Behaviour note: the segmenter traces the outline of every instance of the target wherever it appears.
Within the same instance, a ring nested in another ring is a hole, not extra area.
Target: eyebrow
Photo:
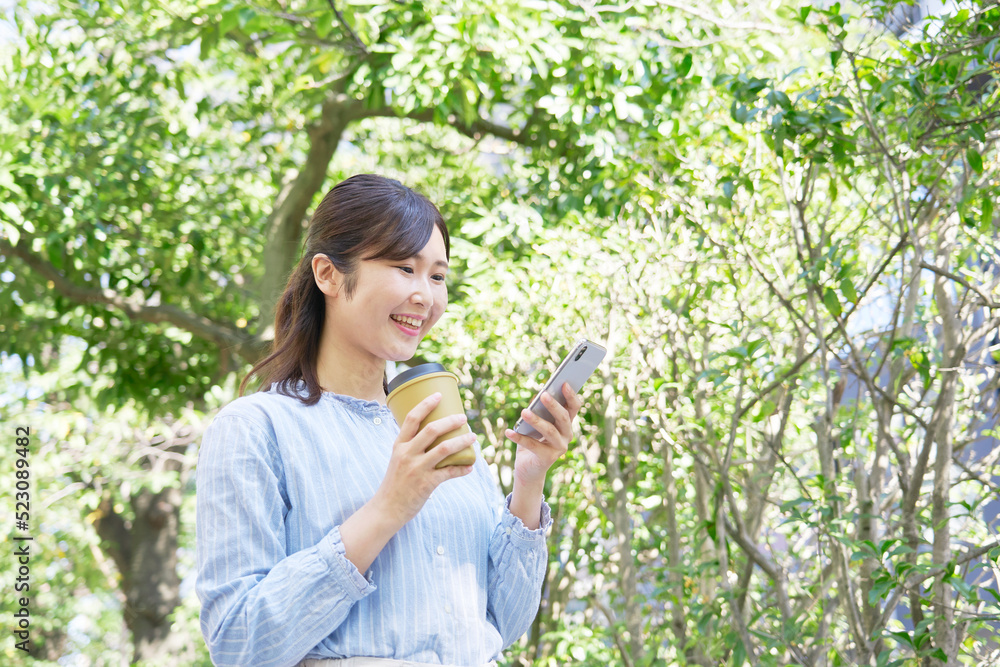
[[[448,270],[449,267],[448,263],[442,260],[438,260],[434,262],[434,266],[441,266]],[[424,261],[424,258],[422,254],[418,252],[413,256],[416,260],[420,261]]]

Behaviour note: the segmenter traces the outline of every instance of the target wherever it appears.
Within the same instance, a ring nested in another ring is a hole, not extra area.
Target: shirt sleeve
[[[539,529],[529,530],[520,519],[511,513],[509,507],[511,499],[509,494],[503,505],[500,521],[493,533],[489,547],[487,607],[487,617],[500,633],[504,648],[510,646],[528,630],[538,611],[548,555],[545,535],[552,522],[550,506],[543,500],[540,510],[540,520]]]
[[[197,470],[197,513],[196,520],[197,570],[196,591],[201,602],[201,627],[214,665],[254,665],[258,667],[293,666],[343,622],[354,603],[376,589],[347,558],[338,528],[334,528],[315,545],[292,554],[287,554],[284,518],[288,510],[280,459],[272,438],[252,420],[234,415],[219,415],[204,433]]]

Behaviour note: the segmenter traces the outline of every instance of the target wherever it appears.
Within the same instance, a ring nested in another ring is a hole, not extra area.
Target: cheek
[[[433,325],[443,315],[448,303],[448,293],[446,287],[442,286],[437,294],[435,294],[434,303],[431,315],[432,320],[431,324]]]

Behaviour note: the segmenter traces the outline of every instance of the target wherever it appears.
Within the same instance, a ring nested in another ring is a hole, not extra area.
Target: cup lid
[[[408,381],[426,374],[446,371],[443,365],[438,363],[425,363],[409,369],[395,376],[388,384],[388,393],[392,393],[395,389]]]

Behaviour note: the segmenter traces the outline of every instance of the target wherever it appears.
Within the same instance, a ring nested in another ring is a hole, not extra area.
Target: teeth
[[[407,317],[394,315],[390,317],[394,320],[415,328],[420,328],[420,321]]]

